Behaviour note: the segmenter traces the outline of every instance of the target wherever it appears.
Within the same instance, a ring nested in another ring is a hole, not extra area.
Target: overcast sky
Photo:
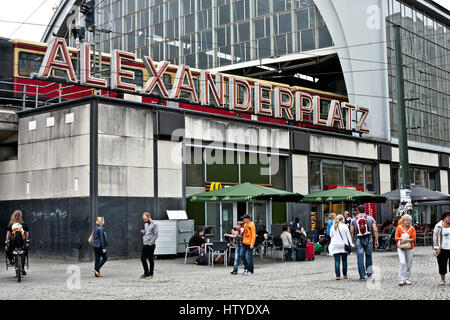
[[[47,25],[61,0],[1,0],[0,21],[0,36],[2,37],[22,39],[27,40],[40,41],[45,30],[45,26],[42,26],[26,24],[21,25],[20,22],[26,21],[26,23],[39,24]],[[436,0],[434,1],[450,10],[450,0]],[[10,21],[17,22],[19,23],[13,23]]]

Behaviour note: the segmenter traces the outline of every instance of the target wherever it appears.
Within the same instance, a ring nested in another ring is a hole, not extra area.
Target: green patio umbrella
[[[240,201],[249,202],[259,200],[270,200],[282,202],[297,202],[303,198],[302,194],[289,192],[269,187],[262,186],[249,183],[243,183],[237,185],[206,192],[195,194],[188,197],[190,201],[197,202],[235,202]]]
[[[350,202],[365,203],[367,202],[372,203],[382,203],[386,202],[387,198],[383,196],[359,191],[350,188],[341,187],[333,189],[314,193],[303,196],[305,197],[299,202],[306,203],[322,203],[339,202],[343,202],[352,203]]]

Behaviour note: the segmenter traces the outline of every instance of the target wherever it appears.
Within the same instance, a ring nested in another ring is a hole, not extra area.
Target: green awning
[[[249,183],[243,183],[237,185],[206,192],[195,194],[188,197],[190,201],[197,202],[249,202],[259,200],[270,200],[278,202],[298,202],[303,198],[302,194],[289,192],[269,187],[262,186]]]
[[[386,202],[387,198],[383,196],[359,191],[350,188],[340,187],[338,188],[332,189],[306,195],[304,197],[300,202],[305,203],[319,203],[340,202],[375,203],[382,203]]]

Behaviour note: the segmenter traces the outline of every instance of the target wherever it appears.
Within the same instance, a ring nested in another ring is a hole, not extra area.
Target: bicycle
[[[13,248],[12,250],[12,254],[13,258],[12,263],[8,260],[8,256],[6,253],[6,270],[9,270],[10,265],[13,265],[15,269],[16,275],[18,282],[21,282],[23,276],[22,272],[24,271],[26,265],[27,269],[29,269],[28,249],[29,245],[29,241],[27,241],[25,245],[19,248]],[[5,250],[7,253],[8,249],[8,245],[5,246]]]

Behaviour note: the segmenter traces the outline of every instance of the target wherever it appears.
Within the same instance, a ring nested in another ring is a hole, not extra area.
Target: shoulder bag
[[[345,247],[344,248],[346,252],[350,253],[352,248],[349,244],[345,244],[345,242],[340,231],[339,225],[338,227],[338,231],[340,235],[341,238],[344,242]]]

